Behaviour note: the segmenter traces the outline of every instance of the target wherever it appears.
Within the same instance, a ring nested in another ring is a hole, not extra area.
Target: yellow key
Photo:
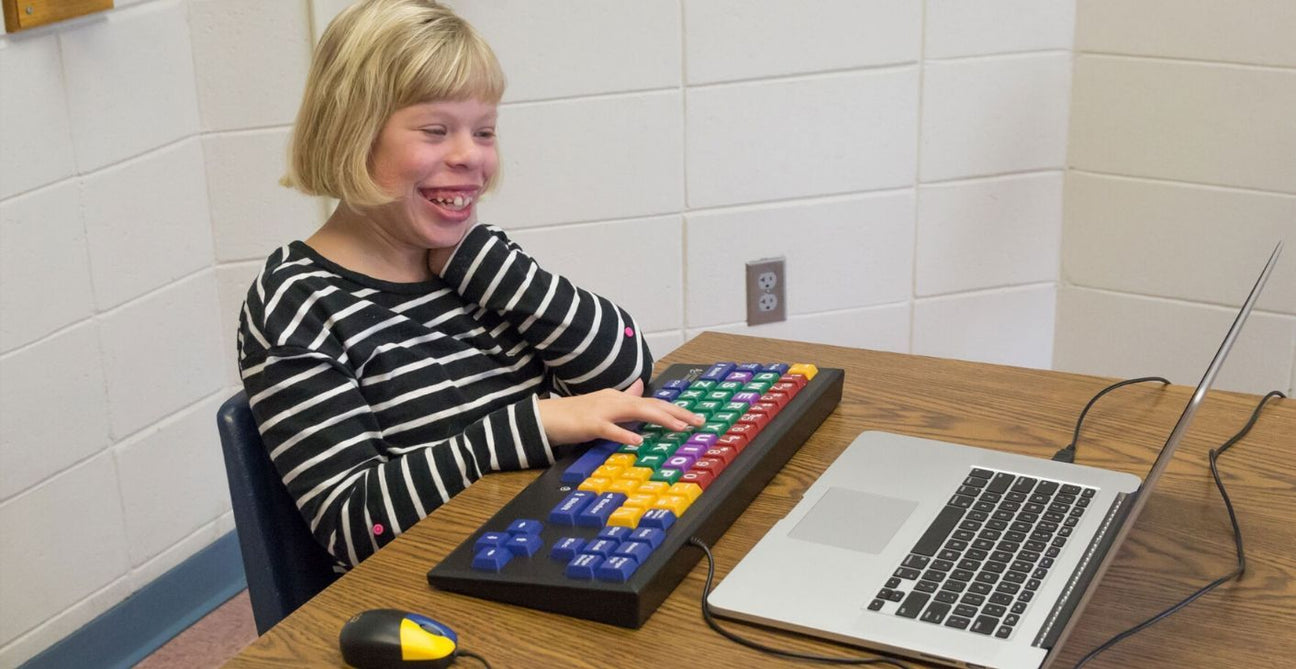
[[[614,480],[607,488],[605,492],[614,493],[621,493],[628,497],[636,493],[641,484],[638,480],[622,478]]]
[[[643,467],[629,467],[620,473],[620,478],[633,479],[642,482],[646,481],[654,474],[654,469]]]
[[[681,517],[685,511],[692,504],[686,497],[675,495],[666,495],[661,497],[653,504],[653,508],[658,508],[667,509],[675,513],[676,517]]]
[[[637,491],[640,494],[651,494],[657,496],[666,494],[671,484],[661,481],[653,481],[649,480],[641,484]]]
[[[800,374],[804,376],[807,381],[813,380],[818,371],[816,366],[812,364],[792,364],[788,370],[788,374]]]
[[[678,482],[670,487],[667,494],[676,495],[685,497],[692,503],[701,495],[703,491],[701,487],[694,483]]]
[[[625,468],[633,466],[636,460],[636,455],[628,453],[615,453],[607,458],[603,464]]]
[[[626,468],[613,465],[605,464],[595,469],[591,474],[592,477],[611,479],[617,479]]]
[[[629,496],[623,503],[623,506],[627,506],[646,509],[651,508],[660,496],[651,494],[638,493]]]
[[[607,526],[623,526],[631,528],[637,527],[639,520],[647,509],[638,507],[631,507],[623,505],[615,510],[610,516],[607,522]]]
[[[595,477],[590,477],[581,482],[578,486],[578,490],[589,491],[598,494],[603,494],[612,483],[611,479]]]

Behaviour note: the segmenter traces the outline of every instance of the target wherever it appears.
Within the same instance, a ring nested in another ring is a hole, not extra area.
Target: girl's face
[[[455,247],[474,222],[476,201],[498,167],[495,131],[497,112],[494,104],[471,100],[415,104],[395,111],[381,130],[373,151],[371,169],[376,183],[397,200],[374,211],[373,217],[387,235],[404,244],[426,249]]]

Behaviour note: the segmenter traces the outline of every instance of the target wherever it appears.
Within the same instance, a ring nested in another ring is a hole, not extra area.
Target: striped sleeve
[[[446,265],[443,277],[465,300],[494,312],[509,321],[522,338],[541,355],[545,365],[554,378],[556,387],[571,395],[609,388],[623,389],[637,379],[649,380],[653,360],[640,330],[630,314],[607,299],[577,287],[563,277],[546,271],[494,226],[479,225],[469,231]]]
[[[267,317],[256,286],[249,294],[240,334],[240,367],[252,409],[272,461],[317,540],[344,566],[356,565],[487,472],[552,464],[553,456],[540,423],[534,393],[495,409],[446,437],[422,443],[397,447],[384,439],[382,426],[349,366],[339,361],[337,343],[324,336],[317,312],[300,307],[317,292],[264,290],[265,300],[282,297]],[[262,347],[260,341],[276,342],[288,319],[296,332],[285,343]],[[451,415],[460,407],[443,407]],[[300,344],[303,340],[319,344],[313,347]]]

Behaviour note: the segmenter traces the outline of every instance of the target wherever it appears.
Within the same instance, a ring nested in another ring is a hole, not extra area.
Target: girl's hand
[[[544,399],[538,401],[540,421],[552,446],[577,443],[599,438],[608,439],[619,443],[638,444],[643,440],[639,435],[616,424],[637,421],[659,424],[672,430],[683,430],[687,425],[698,426],[703,424],[703,417],[661,399],[642,397],[644,383],[637,379],[630,387],[623,391],[607,389],[579,396]]]

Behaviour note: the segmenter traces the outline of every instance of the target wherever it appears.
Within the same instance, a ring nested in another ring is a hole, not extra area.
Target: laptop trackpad
[[[789,533],[792,538],[873,554],[881,552],[917,506],[915,501],[893,498],[845,488],[832,487],[827,492]]]

